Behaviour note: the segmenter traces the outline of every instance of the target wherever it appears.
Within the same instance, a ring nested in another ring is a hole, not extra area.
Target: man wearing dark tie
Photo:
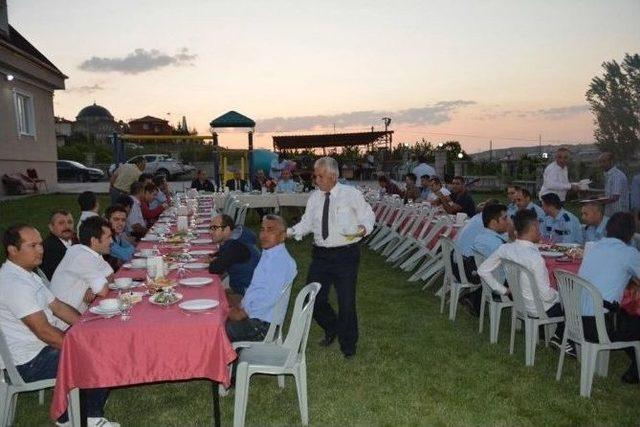
[[[49,224],[50,233],[43,242],[43,249],[44,251],[42,263],[40,268],[47,278],[51,280],[52,276],[65,254],[68,247],[75,243],[75,236],[73,230],[73,217],[67,210],[57,210],[51,216]]]
[[[370,205],[366,202],[361,192],[354,188],[338,183],[339,170],[337,161],[330,157],[324,157],[317,160],[314,165],[314,173],[317,190],[312,193],[307,203],[305,212],[300,222],[288,230],[288,235],[300,239],[309,232],[314,234],[314,242],[312,252],[312,259],[307,278],[307,283],[319,282],[322,286],[316,300],[314,311],[314,318],[325,331],[325,336],[319,345],[327,347],[338,337],[342,353],[347,359],[355,356],[358,337],[358,327],[356,307],[356,288],[360,254],[359,241],[373,229],[375,217]],[[335,286],[338,304],[338,315],[327,300],[332,285]]]
[[[245,191],[246,184],[245,180],[241,179],[241,173],[238,169],[234,173],[234,178],[227,181],[226,184],[230,191]]]

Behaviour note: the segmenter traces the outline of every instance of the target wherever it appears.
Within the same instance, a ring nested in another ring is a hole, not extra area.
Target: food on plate
[[[170,289],[167,289],[152,296],[153,302],[160,304],[166,305],[171,304],[178,301],[179,299],[178,295]]]

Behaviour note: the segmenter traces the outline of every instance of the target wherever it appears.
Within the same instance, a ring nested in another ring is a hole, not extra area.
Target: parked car
[[[101,181],[106,176],[102,170],[95,168],[88,167],[78,162],[70,160],[57,160],[57,173],[59,181],[77,181],[81,182],[94,181]]]
[[[144,157],[147,162],[144,172],[156,175],[164,175],[167,180],[180,176],[189,174],[195,170],[195,167],[190,165],[186,165],[181,162],[174,159],[171,156],[163,154],[145,154],[140,156],[136,156],[126,161],[126,163],[133,163],[141,157]],[[116,168],[116,164],[111,164],[108,170],[109,176],[113,174]]]

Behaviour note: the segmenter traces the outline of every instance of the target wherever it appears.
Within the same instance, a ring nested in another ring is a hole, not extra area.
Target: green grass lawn
[[[639,425],[640,386],[625,385],[618,381],[628,364],[625,354],[614,354],[611,359],[609,378],[595,378],[591,400],[579,397],[579,366],[575,360],[567,359],[562,380],[557,383],[554,378],[558,355],[554,349],[539,345],[534,368],[525,368],[522,332],[517,335],[515,355],[508,354],[508,316],[504,316],[498,345],[489,345],[487,330],[479,336],[477,320],[460,308],[455,324],[439,313],[439,299],[432,294],[434,290],[422,291],[420,284],[406,282],[409,275],[390,268],[379,255],[364,248],[360,270],[358,296],[360,335],[357,356],[352,360],[344,360],[336,344],[328,349],[317,347],[317,341],[323,336],[320,328],[313,323],[307,351],[310,418],[312,425],[389,425]],[[207,380],[148,385],[113,390],[106,408],[107,416],[127,426],[150,425],[203,425],[211,423],[210,384]],[[294,382],[290,379],[282,392],[274,378],[255,377],[251,384],[247,416],[247,425],[299,425],[300,420]],[[35,223],[40,229],[46,228],[47,212],[56,207],[75,207],[75,196],[41,196],[3,203],[0,207],[1,228],[18,220]],[[16,420],[17,425],[46,425],[50,393],[43,408],[38,406],[36,393],[20,396]],[[289,250],[298,262],[299,275],[294,285],[293,296],[303,286],[310,259],[310,239],[299,242],[287,242]],[[223,425],[231,425],[233,416],[233,394],[222,398]]]

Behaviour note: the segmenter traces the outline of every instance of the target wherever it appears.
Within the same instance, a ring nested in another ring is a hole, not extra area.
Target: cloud
[[[579,115],[590,111],[590,106],[583,104],[579,105],[573,105],[569,106],[544,109],[537,110],[536,114],[545,117],[552,119],[561,119],[576,115]]]
[[[86,85],[68,88],[64,92],[68,93],[91,94],[100,91],[105,90],[105,89],[101,84],[98,83],[91,85]]]
[[[394,124],[419,125],[435,125],[450,121],[453,113],[463,107],[476,104],[476,101],[462,100],[441,101],[432,105],[396,111],[378,111],[374,110],[349,112],[332,115],[323,115],[288,117],[277,117],[264,119],[259,121],[260,130],[264,132],[283,132],[324,128],[331,128],[334,124],[338,127],[365,126],[380,125],[383,117],[391,117]]]
[[[559,107],[555,107],[533,110],[497,110],[485,112],[475,118],[481,120],[494,120],[507,117],[526,118],[537,117],[552,120],[559,120],[590,112],[590,106],[583,104],[574,105]]]
[[[197,55],[189,53],[188,48],[184,47],[179,50],[175,55],[169,55],[160,51],[155,49],[147,50],[140,48],[129,54],[124,57],[116,57],[108,58],[95,56],[81,63],[79,67],[81,70],[93,72],[120,72],[126,74],[136,74],[150,71],[172,65],[176,66],[191,65]]]

